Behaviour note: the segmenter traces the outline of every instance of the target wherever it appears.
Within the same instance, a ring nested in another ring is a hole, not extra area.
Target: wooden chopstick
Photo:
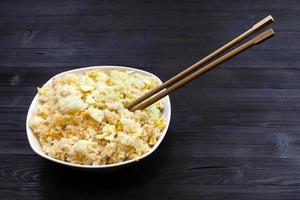
[[[210,63],[204,67],[199,69],[185,78],[175,83],[171,86],[163,91],[159,93],[139,104],[131,109],[131,111],[140,110],[147,108],[149,106],[162,98],[166,96],[175,90],[185,85],[193,80],[202,74],[203,74],[223,63],[228,60],[239,54],[252,46],[260,43],[274,35],[274,31],[271,28],[259,34],[247,42],[236,48],[232,50],[226,54]]]
[[[204,58],[178,74],[173,77],[162,84],[151,90],[142,96],[131,102],[126,105],[127,109],[130,109],[162,90],[170,86],[174,83],[186,76],[191,72],[196,69],[202,65],[206,64],[209,61],[215,58],[235,45],[255,32],[259,31],[260,30],[266,26],[274,21],[271,15],[269,15],[254,25],[248,30],[237,37],[220,48],[210,54]]]

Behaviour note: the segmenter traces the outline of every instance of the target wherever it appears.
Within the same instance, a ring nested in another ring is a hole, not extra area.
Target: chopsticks
[[[263,41],[274,35],[274,32],[271,28],[256,36],[247,42],[236,48],[232,50],[223,56],[215,60],[204,67],[197,70],[200,66],[215,58],[235,45],[247,37],[263,28],[274,21],[270,15],[265,18],[253,26],[248,30],[231,41],[199,61],[162,84],[151,90],[147,93],[127,105],[127,108],[132,111],[144,109],[162,98],[166,96],[170,93],[188,83],[196,78],[200,75],[205,73],[244,51],[254,45],[258,44]],[[192,73],[193,74],[188,75],[191,71],[196,71]],[[159,92],[164,89],[165,91]]]

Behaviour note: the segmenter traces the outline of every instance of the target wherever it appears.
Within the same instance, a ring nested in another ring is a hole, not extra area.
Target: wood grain
[[[171,0],[114,1],[76,0],[53,1],[17,0],[5,0],[0,2],[0,178],[0,200],[77,199],[220,199],[252,200],[263,199],[300,199],[300,56],[300,3],[296,0],[260,0],[230,0],[226,1],[212,0],[197,1]],[[129,168],[109,173],[91,173],[65,168],[40,158],[31,150],[26,138],[25,125],[27,109],[36,92],[36,88],[56,74],[63,71],[91,65],[118,65],[131,66],[152,72],[165,81],[169,78],[231,39],[268,14],[272,14],[276,21],[272,26],[277,34],[273,39],[251,50],[211,72],[171,95],[172,111],[172,120],[167,136],[157,151],[147,159]]]

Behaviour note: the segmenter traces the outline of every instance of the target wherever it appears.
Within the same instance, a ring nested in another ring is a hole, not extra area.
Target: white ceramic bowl
[[[36,95],[33,100],[29,108],[26,121],[26,125],[27,137],[30,145],[34,152],[35,152],[42,157],[54,162],[67,166],[79,168],[94,169],[114,168],[123,166],[131,164],[144,158],[148,156],[156,150],[164,138],[167,132],[169,126],[171,115],[171,108],[169,96],[165,97],[165,103],[166,101],[165,108],[163,114],[167,121],[166,127],[164,129],[160,137],[154,146],[149,152],[136,159],[126,161],[118,163],[103,165],[84,165],[71,163],[56,159],[49,156],[44,153],[42,149],[38,140],[32,131],[29,125],[29,120],[30,118],[36,110],[38,101],[38,96]],[[126,71],[129,70],[143,75],[152,76],[156,78],[159,84],[162,83],[160,79],[153,74],[145,71],[132,68],[128,67],[114,66],[93,66],[91,67],[81,68],[64,72],[56,75],[46,82],[45,85],[49,85],[54,78],[58,78],[66,74],[71,73],[80,73],[92,70],[99,69],[105,72],[108,72],[112,70]]]

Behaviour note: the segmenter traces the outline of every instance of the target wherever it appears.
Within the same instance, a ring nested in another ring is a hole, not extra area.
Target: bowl
[[[140,160],[145,158],[154,152],[158,147],[160,145],[166,134],[169,126],[171,115],[171,106],[169,96],[165,96],[165,108],[162,114],[166,119],[166,126],[162,132],[160,137],[150,151],[138,158],[117,163],[110,164],[104,165],[84,165],[72,163],[53,158],[47,155],[43,152],[40,144],[29,125],[29,120],[37,108],[38,102],[38,94],[36,94],[29,108],[27,115],[26,123],[26,127],[27,137],[30,145],[33,151],[40,156],[51,161],[67,166],[76,168],[95,169],[102,169],[115,168],[119,167],[120,168],[134,163]],[[73,70],[66,71],[58,74],[48,80],[44,85],[49,85],[54,78],[58,78],[70,73],[81,73],[92,70],[98,69],[103,71],[107,73],[112,70],[126,71],[130,70],[143,75],[155,77],[160,85],[162,82],[158,77],[151,73],[141,70],[133,68],[120,66],[92,66],[90,67],[80,68]]]

